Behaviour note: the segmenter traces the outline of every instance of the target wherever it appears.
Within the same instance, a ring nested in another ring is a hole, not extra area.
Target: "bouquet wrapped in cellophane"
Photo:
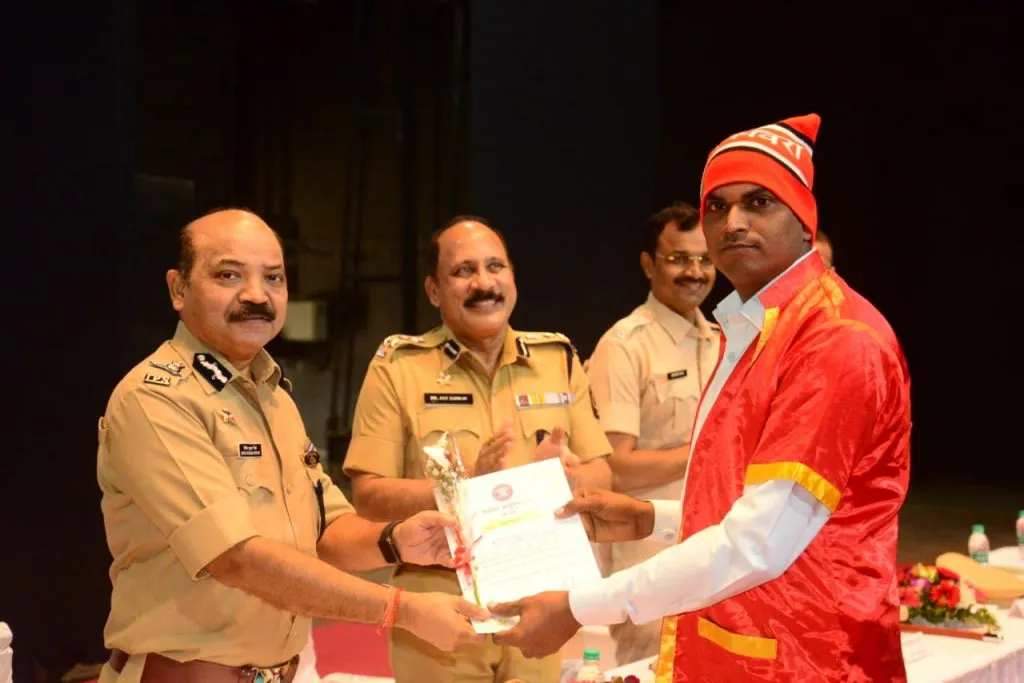
[[[454,435],[445,431],[434,445],[422,447],[426,457],[424,470],[426,475],[434,484],[434,495],[439,510],[455,517],[458,523],[457,527],[446,529],[449,547],[454,559],[455,569],[464,598],[471,596],[474,602],[483,607],[476,582],[472,553],[473,541],[470,535],[470,525],[466,513],[464,482],[468,475],[458,450]]]

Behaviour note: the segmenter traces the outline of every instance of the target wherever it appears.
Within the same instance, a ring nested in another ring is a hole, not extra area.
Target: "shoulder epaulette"
[[[396,350],[406,348],[420,348],[424,349],[435,348],[445,340],[442,335],[433,331],[423,335],[415,335],[395,334],[388,337],[381,343],[374,355],[374,359],[392,359]]]
[[[556,332],[517,332],[517,339],[528,346],[547,344],[559,344],[565,347],[568,372],[570,381],[573,368],[573,357],[579,355],[573,343],[566,335]]]
[[[517,332],[517,337],[529,345],[535,345],[556,343],[570,346],[575,352],[575,348],[569,338],[564,334],[556,332]]]
[[[627,339],[633,334],[654,320],[654,316],[641,311],[634,311],[634,312],[616,322],[612,327],[610,331],[612,337],[621,340]]]
[[[191,369],[182,362],[169,357],[165,360],[149,360],[142,367],[141,378],[142,384],[164,387],[172,387],[191,373]]]

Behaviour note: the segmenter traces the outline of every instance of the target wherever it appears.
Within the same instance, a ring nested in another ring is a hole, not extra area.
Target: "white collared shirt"
[[[575,587],[569,593],[570,608],[577,621],[584,625],[615,624],[629,619],[636,623],[646,623],[663,617],[704,608],[780,576],[808,546],[830,517],[830,510],[802,486],[790,480],[773,480],[746,487],[720,524],[710,526],[648,560],[599,581]],[[761,334],[765,310],[759,295],[814,251],[810,251],[744,303],[735,291],[723,300],[713,313],[725,331],[726,349],[699,408],[693,435],[694,447],[712,405],[747,348]],[[655,501],[655,524],[651,538],[671,544],[679,534],[682,512],[681,501]]]

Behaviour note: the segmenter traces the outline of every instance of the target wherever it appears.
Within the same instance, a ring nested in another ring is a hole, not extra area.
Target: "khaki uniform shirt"
[[[570,449],[583,461],[610,455],[611,447],[595,416],[589,393],[587,378],[573,346],[563,334],[507,331],[504,348],[493,380],[485,375],[480,365],[444,326],[420,336],[395,335],[385,340],[371,362],[356,405],[352,438],[344,465],[346,474],[371,473],[385,477],[417,479],[424,477],[424,446],[435,443],[443,431],[452,433],[467,470],[472,471],[483,442],[508,418],[512,418],[516,438],[507,459],[509,468],[531,462],[534,448],[556,425],[566,429]],[[396,573],[395,584],[414,590],[441,590],[459,592],[454,573],[403,566]]]
[[[720,329],[706,320],[698,309],[695,326],[658,301],[652,293],[645,303],[610,328],[599,341],[592,356],[587,362],[587,373],[603,431],[630,435],[636,437],[638,450],[675,448],[690,442],[698,402],[717,362],[720,338]],[[678,498],[683,483],[679,480],[653,489],[631,492],[639,498]]]
[[[99,426],[98,474],[106,533],[113,560],[110,573],[113,586],[110,615],[105,629],[105,644],[133,655],[117,681],[138,681],[144,653],[154,652],[182,661],[197,659],[235,666],[250,664],[268,666],[285,661],[300,652],[310,636],[311,620],[278,609],[260,599],[216,581],[203,570],[208,563],[239,542],[255,536],[270,538],[314,557],[321,528],[354,509],[323,470],[279,367],[264,350],[251,364],[253,380],[239,374],[226,360],[205,348],[179,323],[174,337],[126,375],[114,390]],[[115,680],[113,672],[105,667],[104,680]],[[321,514],[316,487],[322,490],[323,510]]]

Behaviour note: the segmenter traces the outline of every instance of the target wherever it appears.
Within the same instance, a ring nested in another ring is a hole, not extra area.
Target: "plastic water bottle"
[[[1024,508],[1018,512],[1018,518],[1016,522],[1016,532],[1020,558],[1024,561]]]
[[[984,525],[980,524],[974,524],[972,528],[972,533],[968,540],[968,552],[971,558],[977,562],[983,564],[987,564],[989,556],[990,546],[989,541],[985,533]]]
[[[583,666],[577,674],[575,680],[576,683],[605,683],[605,679],[600,664],[600,652],[596,649],[585,649],[583,653]]]

